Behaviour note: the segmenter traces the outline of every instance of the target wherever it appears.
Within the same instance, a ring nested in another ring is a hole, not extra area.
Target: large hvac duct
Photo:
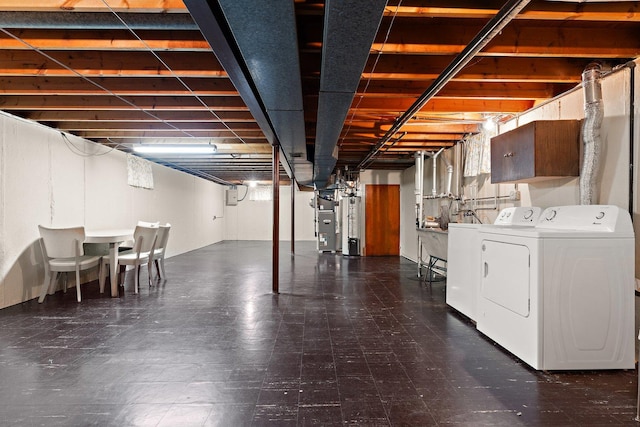
[[[583,147],[583,162],[579,182],[579,190],[580,204],[586,205],[596,203],[598,197],[596,183],[601,154],[601,139],[600,130],[604,114],[601,85],[600,81],[602,70],[600,64],[592,64],[585,69],[582,75],[582,83],[584,94],[584,106],[585,116],[582,129]]]

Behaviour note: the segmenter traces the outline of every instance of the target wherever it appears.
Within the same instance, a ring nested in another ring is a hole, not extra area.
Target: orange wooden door
[[[400,251],[400,185],[365,185],[365,246],[364,255],[367,256],[399,255]]]

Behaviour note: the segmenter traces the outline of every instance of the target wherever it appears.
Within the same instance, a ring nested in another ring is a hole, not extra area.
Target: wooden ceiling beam
[[[640,7],[637,2],[624,2],[583,3],[541,2],[534,2],[522,11],[515,19],[520,20],[587,21],[626,21],[640,22]],[[395,4],[389,4],[385,11],[385,16],[389,18],[395,15],[400,17],[427,18],[483,19],[487,20],[495,16],[504,3],[503,1],[486,1],[480,2],[469,0],[463,2],[457,1],[453,4],[444,0],[440,0],[436,2],[430,2],[428,8],[421,5],[408,5],[404,3],[399,7]]]
[[[81,77],[33,76],[6,76],[0,78],[0,94],[15,95],[105,95],[111,93],[123,96],[145,95],[151,93],[155,96],[191,96],[195,94],[199,96],[238,96],[238,92],[228,78],[188,78],[180,79],[188,86],[188,90],[178,79],[171,77],[95,77],[89,78],[94,84]],[[109,92],[105,92],[102,88],[106,88]]]
[[[43,50],[99,50],[106,51],[115,50],[138,51],[156,50],[193,51],[211,51],[211,47],[203,38],[199,31],[186,30],[182,31],[166,30],[136,30],[136,34],[145,42],[142,42],[127,30],[89,30],[31,29],[8,29],[13,35],[26,42],[26,44],[4,33],[0,33],[0,49],[25,50],[32,49],[27,45]]]
[[[459,123],[443,121],[444,120],[436,121],[435,120],[431,123],[417,122],[411,122],[403,127],[402,131],[410,134],[417,133],[424,133],[433,132],[436,128],[438,133],[447,133],[462,134],[477,131],[478,123],[462,123],[461,119]],[[371,121],[367,122],[363,121],[352,121],[345,124],[343,131],[349,130],[349,132],[359,132],[372,133],[381,136],[389,130],[394,121],[375,122]],[[310,135],[315,133],[315,128],[307,129]]]
[[[580,83],[582,71],[589,63],[599,58],[580,59],[572,58],[501,57],[480,57],[473,61],[459,72],[451,81],[489,82],[493,81],[559,83]],[[385,79],[398,80],[430,81],[436,79],[445,68],[455,59],[449,56],[405,55],[383,55],[379,56],[371,55],[364,70],[362,78],[365,82],[370,79],[377,80]],[[312,69],[304,69],[303,73],[308,76],[317,77]],[[306,54],[302,54],[302,68],[306,67]]]
[[[0,11],[48,12],[67,12],[71,11],[82,12],[110,12],[103,0],[31,0],[27,1],[21,0],[3,0],[0,3]],[[189,13],[182,0],[109,0],[107,4],[116,12],[157,13]]]
[[[206,111],[207,107],[216,111],[249,111],[240,97],[201,97],[208,107],[203,106],[195,97],[178,97],[170,96],[160,97],[150,96],[126,97],[125,99],[135,106],[129,104],[118,98],[111,96],[70,96],[38,96],[0,96],[0,109],[11,110],[121,110],[176,111],[184,110],[195,111]]]
[[[255,140],[262,143],[267,143],[266,139],[261,131],[240,131],[236,132],[224,131],[199,130],[180,131],[166,127],[166,129],[144,130],[130,130],[125,131],[121,130],[109,130],[107,131],[95,130],[74,132],[75,135],[89,139],[96,139],[117,138],[121,139],[132,138],[184,138],[187,131],[187,136],[201,138],[223,138],[227,139],[240,138],[244,140]]]
[[[532,21],[513,21],[496,36],[477,56],[509,56],[594,58],[636,58],[640,52],[640,39],[635,28],[623,22],[617,24],[601,23],[586,26],[580,23],[568,23],[560,27],[555,23]],[[388,37],[383,32],[372,46],[372,54],[379,52],[401,54],[454,55],[460,53],[480,30],[486,22],[477,21],[465,22],[464,25],[439,20],[426,26],[421,22],[406,19],[394,24],[393,30]],[[600,33],[597,38],[593,36],[594,32]]]
[[[55,62],[35,51],[13,50],[0,50],[0,75],[38,75],[77,76],[59,63],[85,76],[98,77],[142,76],[217,77],[227,77],[226,73],[217,60],[212,52],[158,52],[159,57],[169,66],[170,70],[149,52],[107,51],[51,51],[45,52],[60,63]]]
[[[451,81],[475,81],[479,82],[502,81],[514,82],[518,81],[539,82],[575,83],[580,82],[582,70],[596,57],[588,60],[580,60],[569,58],[539,58],[517,57],[483,57],[475,60],[465,67],[454,77]],[[402,79],[409,79],[434,80],[454,59],[443,55],[435,57],[420,55],[405,56],[389,55],[382,55],[375,67],[375,72],[371,75],[368,70],[372,69],[374,58],[370,58],[364,73],[364,77]]]
[[[462,100],[460,99],[449,99],[433,98],[420,110],[426,112],[430,111],[447,112],[492,112],[513,113],[525,111],[533,106],[533,102],[525,100],[495,100],[473,99]],[[362,110],[370,112],[375,111],[380,112],[381,115],[396,115],[400,112],[404,112],[412,105],[415,100],[411,98],[364,98],[360,102],[354,101],[352,109]]]
[[[90,121],[101,121],[154,122],[158,120],[142,111],[132,110],[127,111],[119,110],[92,110],[74,110],[60,111],[52,110],[30,111],[19,110],[13,112],[23,117],[32,120],[43,122]],[[256,122],[249,111],[216,111],[215,117],[210,111],[153,111],[154,116],[162,120],[175,123],[179,122],[208,121],[217,121],[219,120],[237,122]]]
[[[463,133],[458,134],[450,133],[440,133],[437,129],[433,129],[432,132],[419,134],[415,133],[406,135],[396,144],[401,144],[406,142],[427,141],[435,141],[458,140],[464,137]],[[347,136],[343,135],[340,138],[341,143],[352,140],[359,140],[378,139],[382,136],[378,134],[350,132]],[[399,137],[402,132],[399,132],[395,138]]]
[[[524,20],[583,21],[619,21],[630,20],[636,22],[640,22],[640,6],[635,2],[572,3],[550,2],[533,2],[522,11],[516,18]],[[394,17],[404,17],[421,19],[430,18],[475,19],[483,19],[487,21],[495,16],[504,4],[504,0],[484,0],[480,2],[476,0],[457,0],[453,2],[449,0],[431,0],[426,7],[424,1],[403,1],[399,7],[397,1],[389,1],[384,13],[384,19],[388,20]],[[315,17],[322,16],[323,8],[323,3],[296,4],[298,16]],[[381,26],[385,27],[385,21]]]
[[[407,145],[401,148],[402,151],[417,151],[421,150],[425,148],[438,147],[449,147],[455,145],[456,142],[448,141],[427,141],[417,144]],[[341,152],[349,153],[360,152],[364,153],[364,152],[369,150],[374,144],[341,144],[340,146]],[[385,148],[380,150],[383,151],[387,149]],[[392,148],[386,147],[390,150]]]
[[[622,2],[613,2],[591,3],[533,2],[517,16],[515,20],[544,20],[567,21],[622,21],[629,20],[635,22],[640,22],[640,7],[637,2]],[[494,17],[504,4],[504,0],[484,0],[480,2],[476,0],[458,0],[454,2],[447,0],[431,0],[426,7],[424,1],[418,0],[414,1],[403,1],[399,7],[397,1],[390,1],[385,9],[384,16],[386,20],[396,17],[422,18],[482,19],[488,20]],[[304,4],[296,4],[297,13],[302,16],[322,16],[323,10],[323,3],[314,3]]]
[[[237,132],[256,131],[261,131],[256,122],[230,122],[224,123],[211,121],[203,122],[163,122],[159,121],[151,122],[128,122],[106,121],[65,121],[58,123],[56,127],[61,130],[72,131],[107,131],[111,132],[120,131],[131,131],[164,130],[177,128],[182,130],[191,131],[224,131],[230,128]],[[172,125],[174,128],[167,127]]]
[[[481,98],[502,99],[549,99],[574,87],[577,83],[555,83],[522,81],[502,82],[479,81],[475,82],[451,81],[435,96],[446,98]],[[367,83],[362,83],[356,96],[393,97],[420,96],[431,84],[431,80],[420,81],[410,80],[372,80]],[[362,92],[366,87],[366,92]]]

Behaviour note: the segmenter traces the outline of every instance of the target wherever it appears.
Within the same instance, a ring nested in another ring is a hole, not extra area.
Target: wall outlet
[[[509,200],[516,201],[520,200],[520,191],[516,190],[512,190],[509,194]]]

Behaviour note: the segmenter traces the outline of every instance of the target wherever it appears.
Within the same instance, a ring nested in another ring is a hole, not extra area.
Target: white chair
[[[158,230],[158,227],[150,227],[138,225],[135,229],[134,234],[134,244],[133,249],[119,253],[118,256],[118,264],[120,267],[129,265],[134,266],[135,274],[135,284],[134,291],[137,295],[139,288],[139,283],[140,267],[145,264],[148,266],[149,284],[151,286],[152,267],[151,260]],[[101,275],[100,283],[104,283],[106,273],[110,261],[108,257],[103,257],[102,262]]]
[[[159,226],[156,242],[152,258],[153,263],[155,263],[156,268],[159,278],[166,279],[166,276],[164,264],[165,253],[170,231],[171,224],[167,223]]]
[[[84,255],[83,243],[85,239],[85,227],[58,228],[51,228],[39,226],[43,252],[45,260],[45,272],[50,278],[50,284],[45,283],[38,302],[42,304],[48,292],[53,292],[59,274],[63,272],[67,273],[75,271],[76,279],[76,285],[77,301],[81,302],[81,294],[80,271],[86,270],[100,266],[101,256],[94,256]],[[67,279],[65,274],[64,290],[66,290]]]
[[[134,241],[127,241],[122,243],[119,247],[119,251],[122,252],[133,249]],[[159,222],[154,222],[138,221],[137,224],[138,226],[153,227],[159,227]]]

